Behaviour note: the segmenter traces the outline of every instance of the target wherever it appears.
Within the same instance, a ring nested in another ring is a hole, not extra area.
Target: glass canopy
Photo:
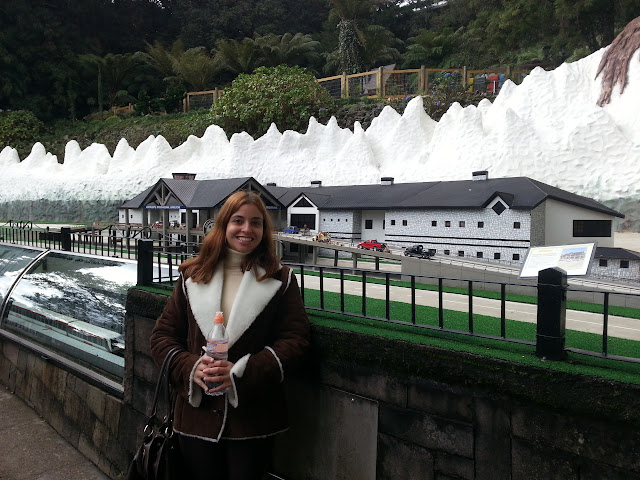
[[[0,249],[0,327],[77,360],[82,364],[93,367],[122,379],[124,371],[124,320],[127,289],[136,284],[137,274],[136,262],[131,261],[55,251],[28,248],[1,244]]]

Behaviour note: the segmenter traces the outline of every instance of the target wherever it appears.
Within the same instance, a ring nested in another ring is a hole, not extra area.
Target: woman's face
[[[258,208],[250,202],[241,206],[237,211],[233,213],[227,225],[225,237],[227,244],[231,249],[241,253],[250,253],[260,244],[263,234],[263,217]]]

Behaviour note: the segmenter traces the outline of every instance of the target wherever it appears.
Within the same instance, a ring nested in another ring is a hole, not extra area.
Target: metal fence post
[[[153,282],[153,240],[142,239],[137,242],[137,258],[138,262],[137,267],[137,286],[150,286]]]
[[[71,251],[71,231],[70,227],[61,227],[60,231],[61,235],[61,249],[64,251]]]
[[[538,272],[538,301],[536,347],[536,356],[552,360],[563,360],[566,356],[564,349],[565,345],[567,276],[565,271],[559,268],[549,268]]]

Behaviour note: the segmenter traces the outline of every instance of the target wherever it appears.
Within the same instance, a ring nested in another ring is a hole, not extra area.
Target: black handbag
[[[173,435],[173,416],[176,392],[172,387],[169,380],[170,365],[175,355],[183,350],[179,348],[174,348],[165,356],[156,387],[152,410],[151,414],[144,429],[144,437],[141,445],[138,449],[130,465],[125,480],[167,480],[179,478],[185,473],[181,465],[182,461],[179,450],[177,438]],[[161,389],[163,393],[164,407],[167,412],[162,418],[158,418],[158,403]]]

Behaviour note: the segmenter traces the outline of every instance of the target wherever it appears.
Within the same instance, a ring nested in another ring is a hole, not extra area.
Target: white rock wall
[[[8,146],[0,152],[0,202],[74,199],[81,202],[111,202],[129,199],[162,177],[170,177],[172,172],[195,172],[200,179],[252,176],[262,183],[275,182],[281,186],[308,185],[311,180],[322,180],[324,185],[340,185],[378,183],[381,176],[392,176],[398,182],[469,179],[472,171],[488,169],[490,177],[527,176],[581,195],[588,196],[619,209],[631,217],[626,226],[640,231],[640,81],[640,52],[630,62],[627,89],[622,96],[615,88],[611,103],[603,108],[596,105],[602,81],[594,77],[604,49],[580,61],[563,65],[553,71],[535,70],[518,86],[507,80],[493,105],[487,100],[466,109],[455,103],[438,123],[434,121],[423,111],[421,97],[414,98],[401,116],[388,106],[365,132],[357,123],[353,131],[339,128],[334,118],[323,126],[312,118],[305,134],[288,131],[280,133],[274,124],[263,137],[254,140],[246,133],[234,134],[229,141],[220,127],[210,126],[201,138],[192,137],[173,150],[162,136],[151,136],[135,150],[122,138],[112,157],[103,145],[95,144],[82,151],[74,140],[67,145],[63,165],[37,142],[30,155],[21,162],[15,150]]]

